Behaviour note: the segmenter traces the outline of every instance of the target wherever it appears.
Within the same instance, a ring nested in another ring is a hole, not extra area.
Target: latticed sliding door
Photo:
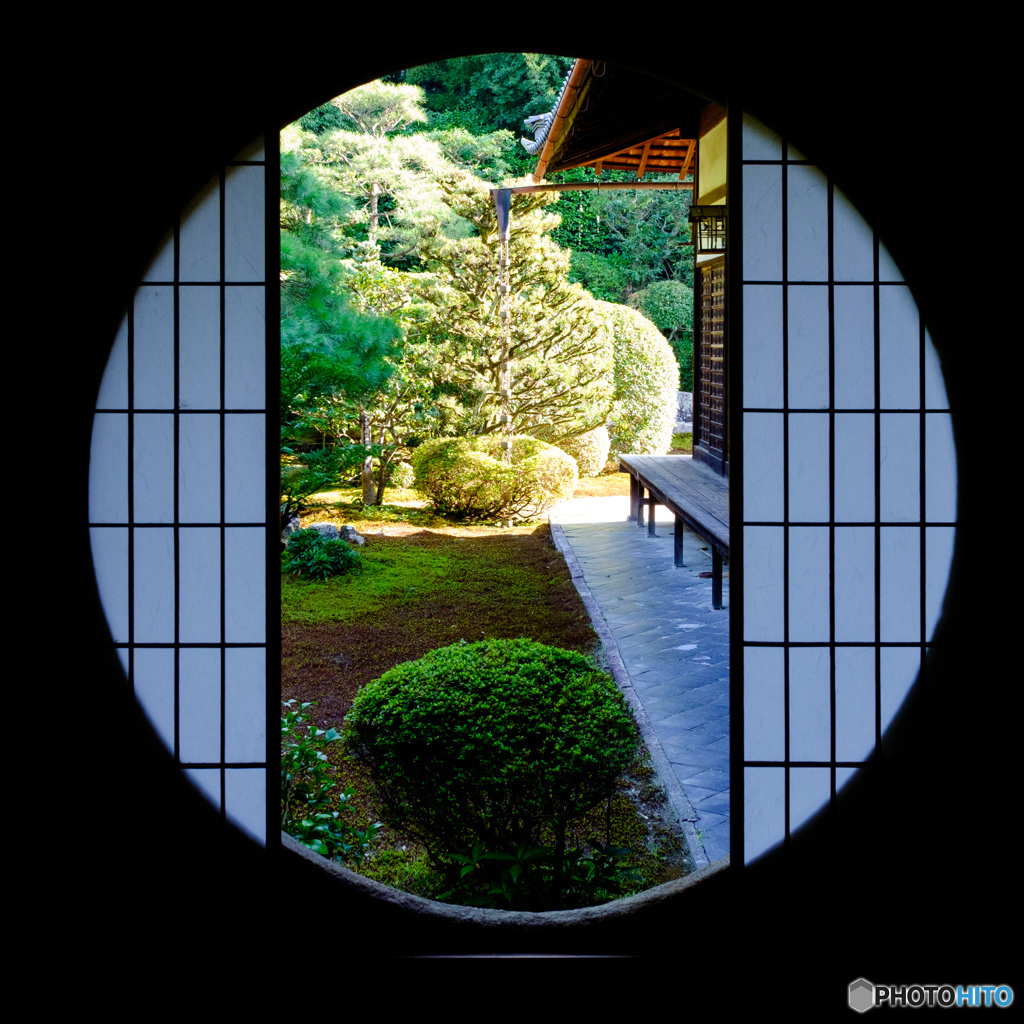
[[[720,257],[700,267],[701,305],[699,383],[699,405],[700,413],[698,442],[718,469],[723,470],[727,455],[725,434],[725,258]]]

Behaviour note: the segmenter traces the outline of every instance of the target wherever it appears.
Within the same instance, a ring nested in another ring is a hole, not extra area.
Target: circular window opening
[[[857,543],[863,536],[857,530],[871,530],[880,544],[890,544],[880,551],[883,573],[888,560],[903,567],[899,558],[914,547],[915,538],[908,531],[925,531],[926,564],[918,563],[916,577],[921,581],[916,591],[918,607],[924,608],[917,624],[919,644],[929,638],[939,611],[947,577],[952,546],[952,511],[955,502],[955,461],[949,419],[937,364],[927,334],[916,324],[899,335],[904,338],[908,332],[924,342],[917,349],[919,360],[923,360],[925,382],[924,394],[918,394],[916,407],[897,391],[895,395],[869,407],[835,401],[830,411],[837,417],[844,414],[851,417],[846,425],[854,435],[849,449],[863,452],[866,446],[855,442],[870,417],[876,432],[882,461],[875,474],[878,504],[893,506],[882,509],[874,516],[849,518],[848,533],[843,535],[855,549],[850,564],[859,564]],[[745,816],[747,821],[747,853],[759,843],[764,850],[780,838],[778,814],[763,814],[763,808],[776,808],[785,803],[784,793],[780,799],[776,762],[788,758],[808,762],[822,761],[819,750],[817,757],[798,758],[783,751],[782,759],[771,747],[780,737],[786,742],[806,742],[812,747],[821,722],[820,665],[811,664],[811,656],[797,652],[814,647],[790,648],[784,642],[775,647],[754,646],[763,643],[754,636],[749,658],[744,667],[749,691],[745,695],[749,722],[751,707],[764,712],[765,719],[774,718],[762,735],[753,738],[766,747],[751,749],[747,747],[744,758],[750,761]],[[836,638],[836,643],[850,645],[833,648],[848,652],[829,670],[835,673],[837,700],[848,701],[853,710],[851,721],[859,723],[850,736],[851,745],[858,734],[863,746],[859,755],[844,757],[840,753],[853,754],[855,744],[848,751],[829,751],[824,760],[847,763],[845,766],[835,763],[820,767],[813,764],[788,769],[792,777],[803,779],[808,784],[792,791],[789,821],[782,821],[783,835],[797,827],[822,804],[820,797],[824,791],[826,800],[825,773],[839,779],[855,770],[853,764],[863,759],[900,704],[919,669],[921,648],[906,647],[907,640],[887,637],[857,638],[845,641]],[[105,503],[111,490],[111,474],[117,472],[118,458],[123,465],[128,451],[124,436],[107,428],[113,426],[110,417],[98,416],[95,431],[90,490],[93,508],[105,514]],[[110,545],[112,531],[93,530],[97,575],[104,604],[114,623],[125,603],[121,583],[127,570],[124,564],[128,545]],[[773,169],[776,162],[781,176],[784,167],[790,181],[804,165],[798,154],[779,151],[777,156],[767,155],[767,148],[773,145],[771,134],[752,124],[750,165]],[[786,444],[793,446],[793,428],[813,427],[797,418],[801,415],[811,416],[815,407],[801,404],[800,400],[781,407],[749,400],[751,391],[745,386],[745,406],[752,416],[791,418],[786,423]],[[884,248],[874,242],[870,283],[879,292],[882,284],[892,285],[891,294],[905,299],[910,294],[899,290],[899,273],[886,262]],[[906,356],[907,349],[897,341],[895,349],[887,350],[885,338],[872,338],[872,343],[883,353],[883,360],[891,356],[891,380],[898,381],[903,371],[921,377],[912,355]],[[906,481],[916,466],[920,478],[922,465],[928,471],[928,480],[937,482],[912,498],[917,501],[917,516],[909,506],[904,507],[898,481]],[[167,729],[168,711],[158,700],[148,700],[146,687],[137,687],[140,699],[155,725],[173,744],[173,729]],[[871,700],[878,688],[882,698],[871,706],[871,730],[864,723],[869,702],[863,698],[867,676],[858,675],[858,664],[871,652],[873,673],[881,662],[881,676],[871,675]],[[104,387],[108,396],[111,388],[117,388],[119,375],[125,372],[128,338],[126,331],[122,349],[115,346]],[[759,514],[744,518],[759,523],[781,523],[784,530],[813,530],[818,520],[791,515],[787,519]],[[134,637],[115,631],[115,641],[124,642],[120,649],[135,658],[133,669],[137,683],[149,669],[139,664],[139,648],[133,646],[141,642],[137,629]],[[169,553],[150,539],[134,546],[134,559],[149,557],[147,543],[156,550],[155,557],[161,565],[181,557],[181,550]],[[811,713],[803,717],[791,713],[789,719],[778,722],[780,683],[783,692],[789,687],[792,707],[811,708]],[[202,658],[197,658],[194,668],[181,659],[187,674],[178,680],[195,682],[197,692],[203,688],[198,682],[203,678]],[[858,228],[855,212],[839,203],[839,221],[844,221],[853,236],[859,231],[871,235],[866,228]],[[753,271],[743,276],[744,287],[766,289],[776,282]],[[136,483],[139,477],[140,454],[144,464],[147,453],[156,450],[157,442],[138,445],[139,437],[134,440]],[[785,342],[790,359],[801,336],[791,323],[784,324]],[[188,223],[201,222],[209,213],[206,196],[194,203]],[[875,600],[900,603],[899,591],[887,598],[882,593],[884,580],[871,580]],[[135,404],[107,406],[107,411],[124,408],[126,417],[139,410],[138,393],[134,394]],[[909,323],[914,315],[907,312],[906,302],[895,301],[897,319],[901,316]],[[756,463],[749,450],[745,451],[744,472],[748,474]],[[179,438],[181,429],[181,404],[173,405],[170,416],[178,418]],[[147,654],[142,660],[155,666],[165,654]],[[160,480],[159,471],[150,476],[143,468],[147,487]],[[193,777],[201,787],[206,769],[196,768]],[[864,276],[851,277],[849,295],[857,283],[866,283]],[[744,608],[744,619],[749,624],[757,609]],[[755,569],[749,562],[746,567],[748,589]],[[807,699],[792,703],[792,695],[796,690]],[[161,314],[153,310],[153,324],[159,323]],[[766,147],[765,153],[755,149],[761,139]],[[916,435],[908,426],[916,418]],[[745,199],[744,221],[750,223]],[[807,192],[814,192],[813,174]],[[140,353],[137,347],[134,352],[137,367]],[[904,355],[909,361],[906,366],[899,361]],[[830,355],[834,362],[838,357],[835,349]],[[751,291],[751,296],[762,297],[761,292]],[[122,488],[119,477],[113,489]],[[158,257],[154,264],[158,268],[163,257]],[[768,420],[751,420],[751,423],[767,423]],[[744,253],[750,252],[744,237]],[[219,793],[210,792],[211,797],[219,799]],[[92,518],[97,527],[102,520]],[[913,466],[915,451],[919,460]],[[754,176],[745,174],[745,182]],[[814,541],[809,533],[804,539]],[[784,589],[793,585],[783,582]],[[759,650],[769,653],[753,654]],[[792,484],[792,476],[786,482]]]

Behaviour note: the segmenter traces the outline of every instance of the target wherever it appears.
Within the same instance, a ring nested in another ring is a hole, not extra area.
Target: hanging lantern
[[[711,206],[691,206],[689,210],[689,221],[697,225],[696,254],[712,254],[724,252],[726,247],[726,233],[727,211],[726,205],[713,205]]]

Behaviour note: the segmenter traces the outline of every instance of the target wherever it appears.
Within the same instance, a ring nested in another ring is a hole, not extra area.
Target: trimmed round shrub
[[[361,567],[360,556],[347,542],[339,538],[325,539],[320,532],[314,529],[302,529],[289,534],[287,547],[282,554],[282,569],[293,574],[323,580],[333,576],[345,574]]]
[[[610,451],[610,437],[606,427],[601,426],[562,443],[563,450],[573,457],[577,463],[579,475],[589,477],[597,476],[604,470]]]
[[[654,324],[640,313],[625,306],[597,301],[594,306],[604,317],[613,337],[615,365],[615,400],[610,417],[611,452],[616,456],[623,454],[665,454],[669,449],[675,420],[679,370],[674,353],[664,337]]]
[[[460,518],[491,519],[501,517],[528,519],[539,515],[556,502],[571,497],[578,479],[575,460],[560,449],[528,435],[515,435],[512,440],[512,463],[507,466],[502,460],[501,435],[489,434],[457,438],[444,438],[426,442],[415,450],[412,459],[418,489],[429,497],[438,512]]]
[[[350,747],[368,764],[389,822],[421,839],[434,856],[467,848],[481,840],[490,851],[514,851],[521,842],[536,847],[544,825],[564,840],[566,824],[606,799],[636,750],[637,738],[631,715],[613,680],[581,654],[522,639],[463,643],[432,651],[422,659],[399,665],[365,687],[355,698],[344,727]]]

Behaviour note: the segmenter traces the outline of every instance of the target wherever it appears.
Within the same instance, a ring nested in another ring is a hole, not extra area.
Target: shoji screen
[[[787,837],[831,798],[872,752],[924,666],[927,646],[940,613],[952,556],[956,510],[956,466],[950,415],[936,353],[908,287],[877,236],[826,176],[761,123],[743,117],[738,181],[730,179],[730,212],[741,203],[731,242],[731,285],[742,287],[740,325],[733,324],[732,345],[741,334],[742,456],[742,736],[732,735],[743,751],[743,860],[748,862]]]
[[[740,288],[740,323],[730,322],[731,346],[740,345],[740,379],[729,382],[732,396],[740,391],[743,447],[732,483],[742,498],[742,538],[732,558],[742,573],[742,669],[742,716],[734,713],[733,747],[742,751],[742,800],[734,799],[733,857],[747,862],[781,841],[831,798],[872,751],[920,672],[945,591],[954,537],[956,470],[950,416],[935,354],[912,298],[883,245],[830,181],[760,123],[745,117],[729,209],[740,236],[731,238],[729,288]],[[90,525],[97,580],[110,628],[134,692],[179,767],[227,817],[262,842],[267,836],[267,724],[276,715],[277,664],[268,664],[268,541],[268,445],[264,367],[279,330],[265,315],[278,306],[266,288],[265,210],[276,203],[277,174],[267,178],[261,143],[232,161],[184,213],[140,284],[116,341],[97,402],[90,469]]]
[[[267,181],[264,145],[260,140],[225,166],[181,215],[136,290],[112,350],[97,401],[90,460],[90,534],[98,586],[112,637],[135,695],[178,767],[225,816],[261,843],[266,840],[267,663],[266,626],[267,472],[265,196]]]

